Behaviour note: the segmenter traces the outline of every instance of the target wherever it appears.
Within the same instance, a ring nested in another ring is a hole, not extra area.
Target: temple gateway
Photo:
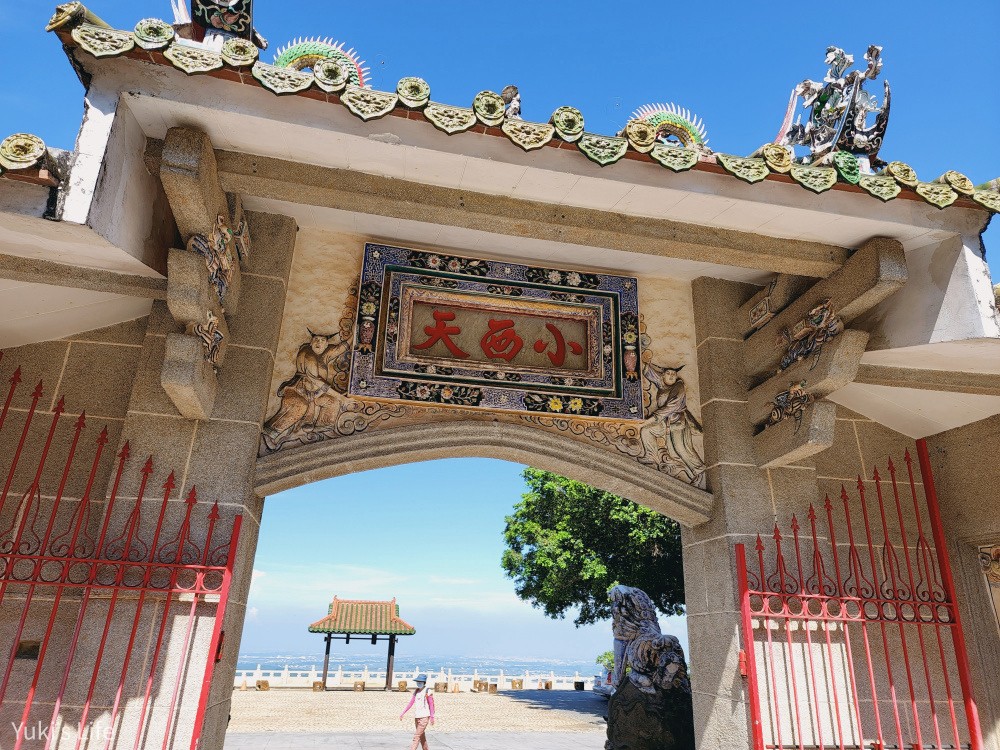
[[[470,102],[438,102],[420,77],[377,91],[357,53],[329,40],[304,40],[272,52],[253,24],[251,0],[175,2],[175,17],[116,30],[79,2],[57,6],[48,28],[86,89],[85,111],[74,152],[53,150],[32,134],[17,133],[0,142],[0,289],[10,311],[0,334],[0,644],[0,726],[46,728],[44,748],[222,748],[264,497],[288,488],[346,473],[442,457],[496,457],[555,471],[655,509],[682,524],[695,735],[699,748],[1000,748],[1000,692],[993,687],[1000,656],[1000,522],[990,490],[1000,484],[1000,323],[980,236],[1000,202],[999,182],[976,186],[959,171],[923,176],[881,149],[891,97],[877,45],[860,59],[833,47],[793,91],[776,140],[747,155],[712,150],[707,125],[679,105],[643,105],[614,133],[594,134],[577,108],[560,106],[546,122],[523,119],[518,88],[481,92]],[[3,747],[36,746],[22,730]]]

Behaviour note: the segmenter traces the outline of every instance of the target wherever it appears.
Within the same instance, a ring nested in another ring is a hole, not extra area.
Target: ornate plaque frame
[[[600,273],[536,267],[500,260],[476,259],[367,242],[361,276],[348,395],[362,398],[425,403],[429,405],[632,420],[644,419],[639,362],[638,290],[636,278]],[[490,334],[503,323],[503,333],[518,340],[515,352],[487,346]],[[433,336],[446,330],[465,337],[461,347],[445,335]],[[428,309],[435,309],[434,321],[427,320]]]

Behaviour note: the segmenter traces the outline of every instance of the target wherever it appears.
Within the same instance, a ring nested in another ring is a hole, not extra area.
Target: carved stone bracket
[[[750,420],[758,432],[753,439],[758,463],[762,468],[788,465],[831,447],[837,406],[823,399],[856,379],[870,335],[866,331],[847,329],[847,325],[901,288],[907,277],[905,257],[900,242],[884,238],[869,239],[836,273],[806,289],[802,279],[781,276],[737,310],[737,328],[747,336],[743,349],[750,384],[749,397]]]
[[[217,373],[224,361],[229,338],[226,315],[232,315],[239,302],[241,283],[240,265],[250,257],[251,245],[248,224],[238,195],[225,195],[220,186],[213,147],[206,133],[186,128],[171,128],[164,141],[159,174],[186,249],[171,249],[168,255],[167,306],[175,319],[186,331],[168,335],[160,382],[183,417],[200,420],[210,418],[218,385]]]

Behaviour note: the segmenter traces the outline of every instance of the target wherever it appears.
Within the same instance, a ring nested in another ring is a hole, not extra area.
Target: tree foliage
[[[575,622],[578,627],[611,617],[608,588],[619,583],[644,589],[661,612],[668,615],[683,613],[684,592],[679,525],[670,519],[623,498],[549,472],[528,468],[523,474],[528,490],[506,520],[504,539],[507,546],[501,561],[506,575],[514,580],[516,594],[553,618],[563,618],[569,610],[580,608]]]

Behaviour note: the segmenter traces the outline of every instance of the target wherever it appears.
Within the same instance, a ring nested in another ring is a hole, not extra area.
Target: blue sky
[[[634,7],[588,0],[568,4],[518,0],[502,3],[468,2],[290,3],[283,0],[257,0],[256,26],[271,41],[272,51],[296,36],[330,36],[358,49],[373,70],[372,85],[391,91],[402,76],[418,75],[429,81],[435,101],[467,105],[479,90],[518,84],[525,119],[545,121],[556,107],[567,104],[581,108],[590,131],[614,134],[643,103],[673,101],[704,118],[713,149],[745,155],[774,138],[792,87],[804,78],[821,79],[826,46],[838,44],[860,61],[868,43],[883,44],[884,74],[893,87],[892,115],[882,157],[907,161],[925,181],[956,168],[977,183],[1000,176],[1000,111],[995,64],[1000,38],[1000,2],[895,0],[859,5],[775,5],[742,1]],[[516,599],[499,566],[503,520],[523,489],[518,465],[478,460],[458,460],[406,466],[340,478],[273,497],[267,503],[243,650],[317,650],[320,638],[305,633],[305,625],[323,614],[331,596],[398,597],[405,616],[418,626],[419,634],[403,646],[408,652],[589,658],[609,643],[608,626],[576,630],[570,621],[552,622]],[[82,89],[53,36],[42,31],[55,2],[0,0],[0,68],[6,72],[0,90],[0,136],[20,131],[37,133],[51,146],[72,148],[82,109]],[[129,28],[144,16],[170,18],[168,0],[90,0],[89,7],[117,28]],[[1000,231],[994,225],[986,234],[986,249],[1000,242]]]

